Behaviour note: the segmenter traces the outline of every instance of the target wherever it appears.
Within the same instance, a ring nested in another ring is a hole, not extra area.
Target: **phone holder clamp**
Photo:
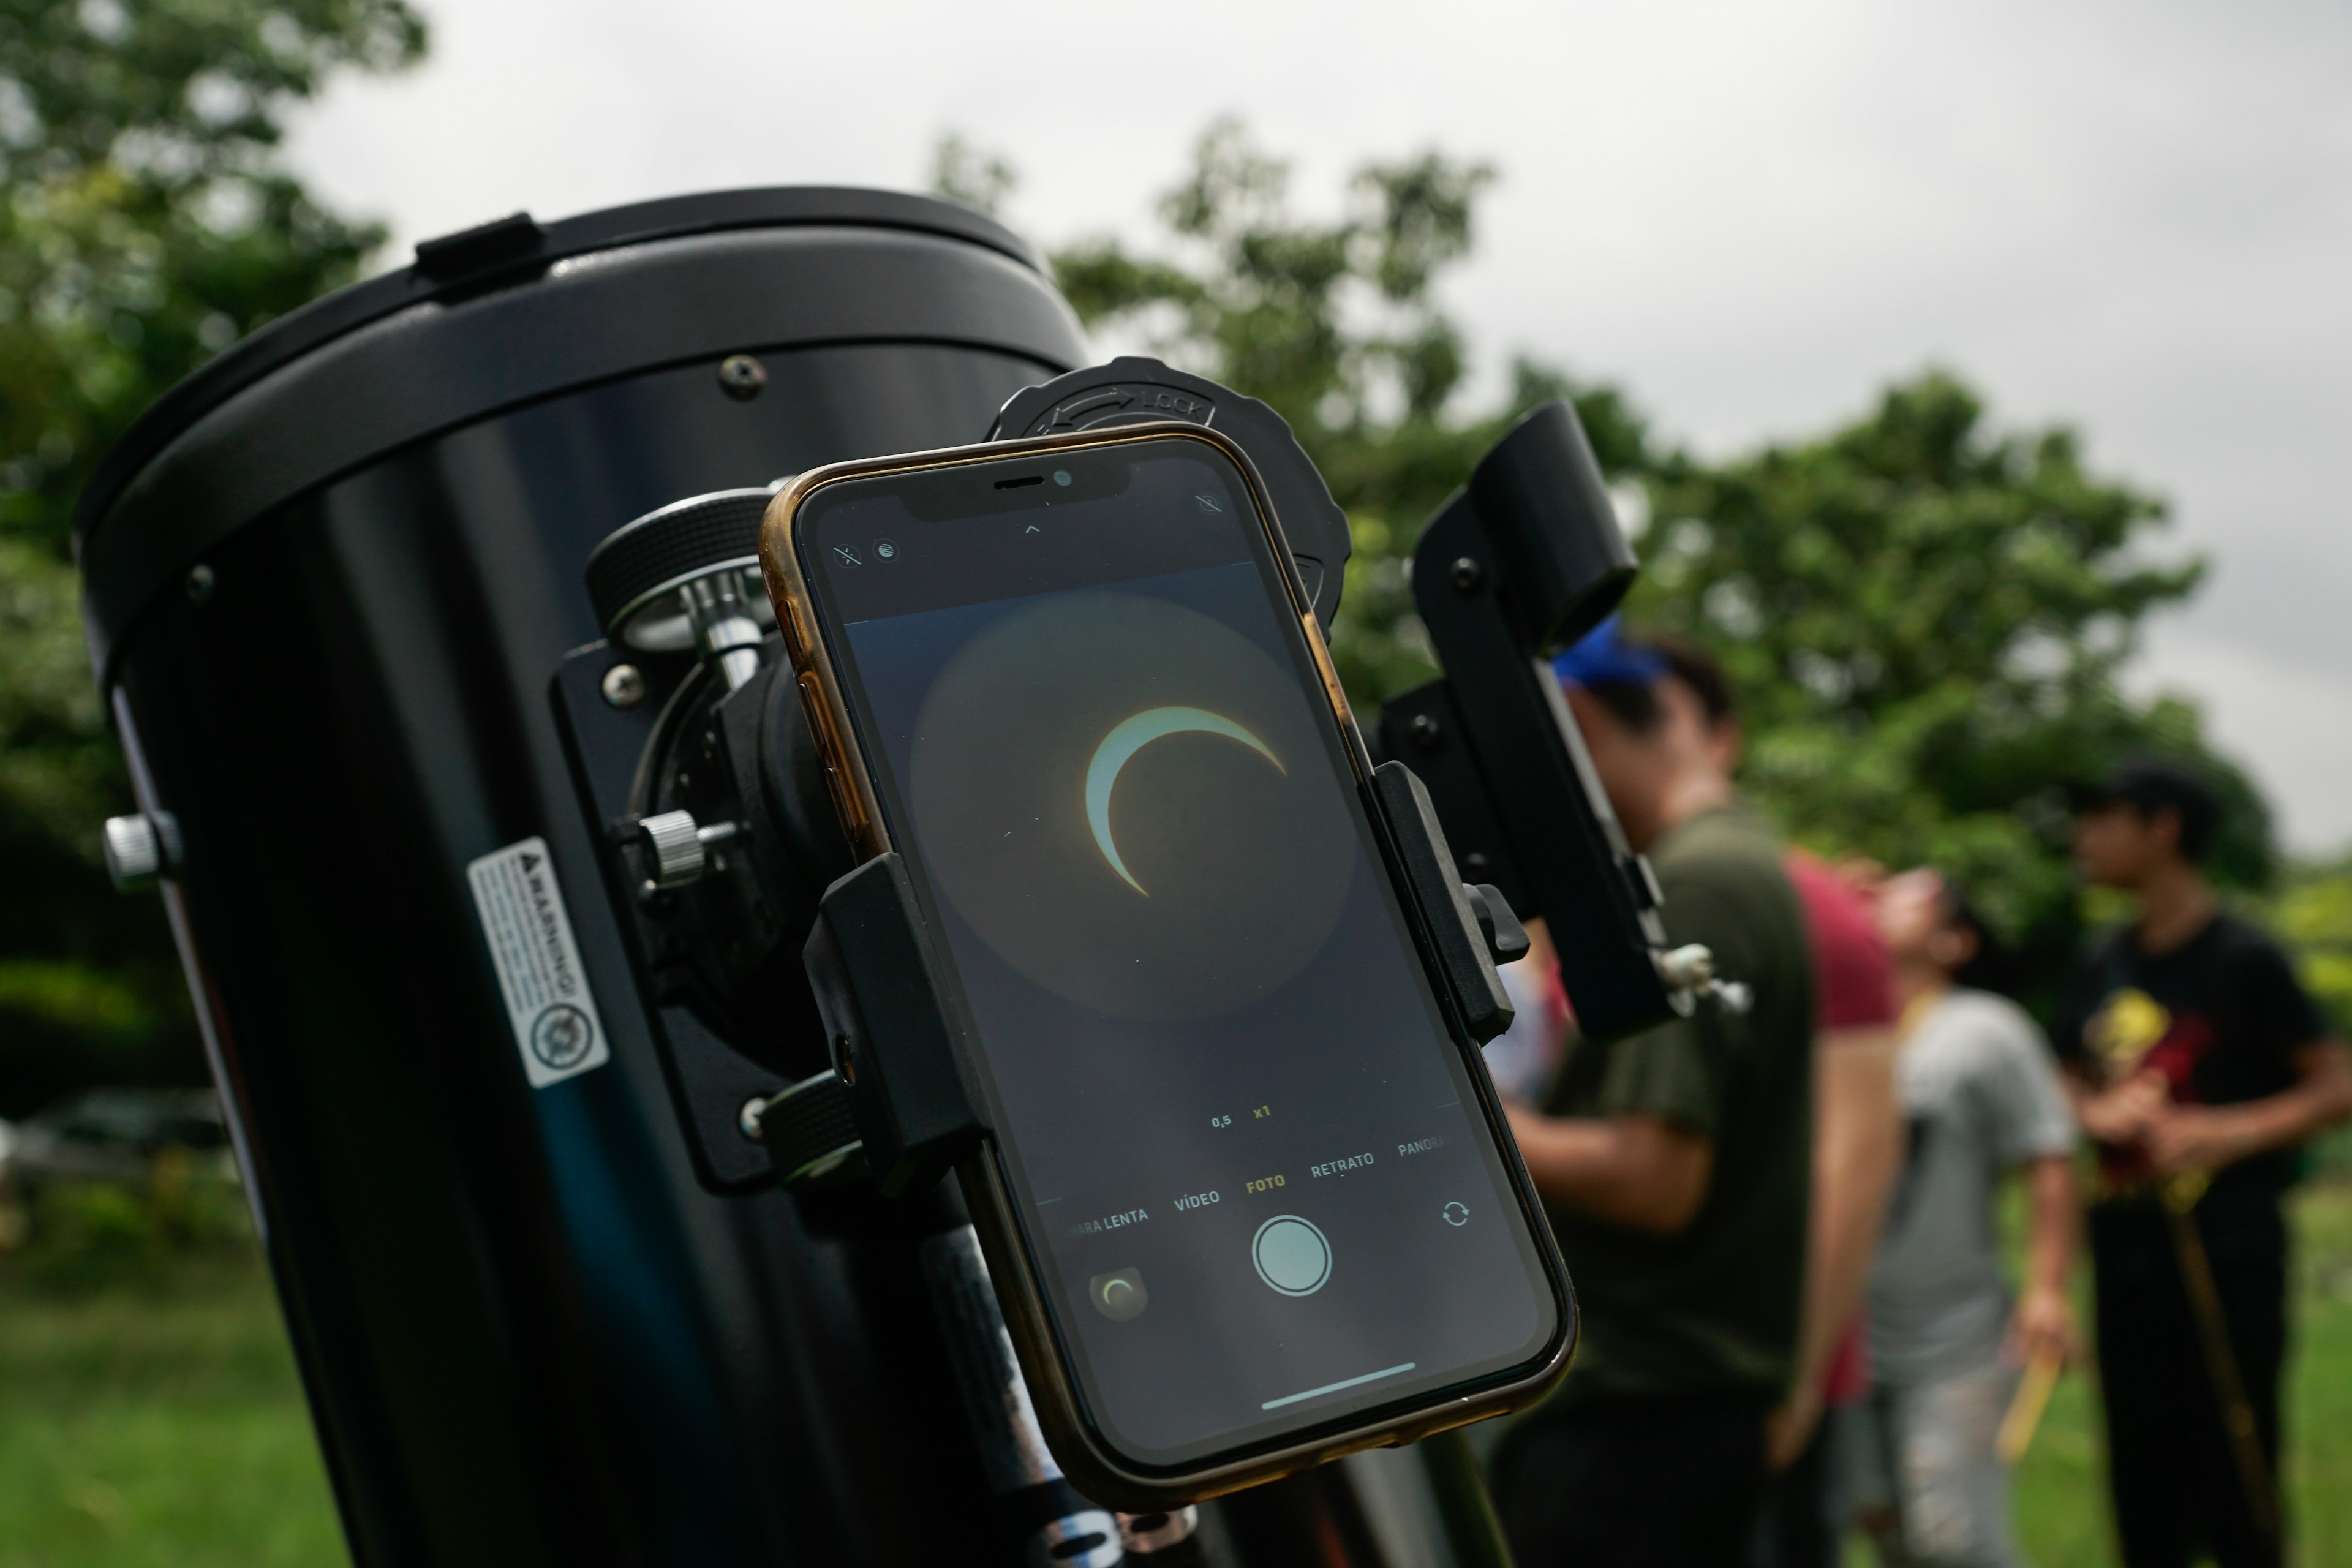
[[[765,1146],[778,1175],[789,1186],[813,1186],[868,1175],[886,1197],[924,1191],[978,1148],[992,1131],[974,1064],[971,1030],[923,917],[902,858],[891,851],[866,861],[827,889],[803,957],[832,1048],[835,1066],[744,1110],[744,1130]],[[1497,889],[1462,883],[1426,791],[1407,767],[1391,762],[1375,770],[1371,794],[1390,832],[1405,882],[1431,937],[1448,991],[1470,1036],[1481,1045],[1509,1028],[1514,1008],[1496,966],[1526,953],[1529,939]]]
[[[1496,966],[1524,955],[1529,946],[1527,932],[1498,889],[1491,885],[1466,885],[1461,879],[1427,789],[1406,765],[1393,761],[1381,764],[1373,773],[1373,795],[1395,841],[1405,879],[1423,914],[1453,997],[1472,1037],[1482,1045],[1507,1030],[1514,1019],[1514,1008]]]
[[[885,1197],[922,1190],[978,1148],[991,1130],[979,1088],[971,1027],[921,913],[904,860],[886,851],[835,882],[824,896],[803,956],[868,1168]]]
[[[1646,861],[1630,847],[1549,665],[1549,656],[1585,635],[1620,604],[1637,572],[1598,463],[1571,406],[1558,400],[1534,411],[1491,449],[1427,526],[1412,554],[1413,601],[1445,676],[1389,701],[1378,727],[1384,753],[1411,762],[1471,876],[1493,882],[1520,914],[1545,918],[1580,1031],[1594,1038],[1617,1037],[1694,1011],[1702,997],[1731,1011],[1741,992],[1715,979],[1711,956],[1671,948],[1657,910],[1663,899]]]

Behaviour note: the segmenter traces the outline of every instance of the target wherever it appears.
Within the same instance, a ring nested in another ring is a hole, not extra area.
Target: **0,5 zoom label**
[[[1286,1176],[1276,1174],[1265,1178],[1250,1180],[1246,1184],[1247,1191],[1254,1193],[1270,1191],[1286,1185]]]

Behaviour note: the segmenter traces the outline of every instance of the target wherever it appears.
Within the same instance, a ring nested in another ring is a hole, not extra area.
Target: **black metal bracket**
[[[867,1164],[880,1191],[887,1197],[925,1189],[979,1146],[991,1131],[975,1068],[971,1029],[957,988],[950,983],[920,912],[904,861],[893,851],[871,859],[831,885],[803,954]]]
[[[1412,557],[1414,602],[1446,675],[1387,704],[1379,727],[1382,752],[1416,769],[1468,873],[1492,884],[1518,916],[1545,918],[1580,1031],[1598,1039],[1622,1036],[1691,1009],[1690,994],[1668,987],[1656,963],[1666,939],[1654,910],[1659,897],[1646,864],[1630,849],[1544,658],[1597,626],[1624,596],[1636,571],[1589,444],[1571,408],[1558,401],[1534,412],[1490,451],[1428,526]]]
[[[664,713],[695,667],[686,657],[646,659],[600,642],[569,654],[551,683],[551,704],[569,755],[583,814],[599,828],[607,890],[643,989],[644,1015],[671,1090],[689,1155],[702,1184],[715,1193],[748,1193],[772,1184],[769,1155],[744,1126],[743,1112],[824,1061],[811,1039],[801,1051],[772,1053],[774,1060],[757,1060],[715,1027],[682,975],[681,942],[667,906],[643,896],[640,858],[630,847],[613,843],[613,826],[638,815],[632,783],[658,741]],[[603,684],[622,665],[643,685],[627,706],[616,706],[603,694]],[[770,831],[750,848],[761,855],[780,852],[782,832]],[[814,1010],[804,1004],[807,1035],[815,1034]],[[776,1008],[759,1015],[773,1021]]]

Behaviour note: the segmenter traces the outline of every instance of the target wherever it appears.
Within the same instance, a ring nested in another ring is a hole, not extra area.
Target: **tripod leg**
[[[1083,1498],[1071,1487],[1045,1445],[972,1228],[965,1223],[926,1238],[917,1247],[963,1388],[967,1411],[1009,1532],[1022,1540],[1027,1561],[1075,1568],[1113,1568],[1125,1555],[1117,1518]]]

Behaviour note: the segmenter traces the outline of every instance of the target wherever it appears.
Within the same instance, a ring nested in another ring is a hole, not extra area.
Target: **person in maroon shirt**
[[[1759,1568],[1832,1568],[1841,1559],[1843,1521],[1836,1517],[1832,1467],[1828,1459],[1835,1412],[1866,1395],[1868,1381],[1859,1301],[1900,1157],[1902,1125],[1893,1079],[1897,1025],[1892,962],[1866,894],[1854,877],[1792,849],[1783,861],[1804,910],[1816,978],[1814,1175],[1799,1364],[1790,1394],[1769,1426],[1769,1460],[1779,1472],[1771,1487],[1759,1554]]]

